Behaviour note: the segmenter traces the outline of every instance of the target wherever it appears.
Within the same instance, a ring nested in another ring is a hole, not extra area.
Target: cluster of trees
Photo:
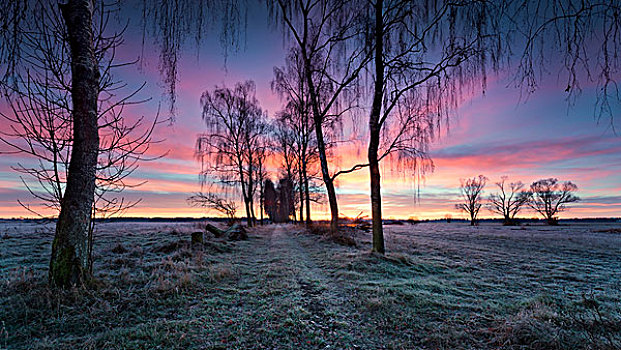
[[[575,193],[578,187],[570,181],[560,182],[555,178],[546,178],[533,182],[527,190],[521,181],[507,183],[509,177],[503,176],[500,181],[495,183],[498,191],[489,195],[485,204],[484,202],[483,191],[488,179],[484,175],[467,179],[462,179],[460,189],[463,203],[456,204],[455,208],[469,214],[471,225],[477,225],[477,218],[481,208],[485,205],[489,211],[502,216],[504,225],[516,225],[516,216],[524,207],[529,207],[544,218],[549,225],[556,225],[558,221],[558,214],[566,209],[566,205],[581,200]]]
[[[279,180],[277,188],[276,186],[275,188],[273,182],[269,179],[265,181],[264,207],[269,219],[273,222],[288,222],[293,214],[295,217],[295,207],[294,202],[295,194],[292,179],[286,177]]]
[[[266,2],[273,20],[291,51],[285,66],[278,69],[273,87],[287,104],[280,117],[287,146],[287,178],[296,179],[299,207],[310,221],[311,183],[315,172],[323,183],[331,212],[331,230],[337,232],[339,213],[334,180],[342,174],[369,168],[374,251],[383,253],[380,162],[393,160],[412,173],[430,169],[426,146],[460,100],[460,92],[466,89],[485,89],[487,71],[511,67],[506,62],[517,62],[516,84],[532,92],[537,86],[538,72],[550,53],[561,53],[570,95],[580,91],[581,70],[598,79],[600,115],[614,115],[609,99],[614,98],[619,66],[620,25],[619,4],[614,2],[552,0],[425,2],[398,0],[278,0]],[[134,17],[132,2],[113,2],[107,10],[105,1],[67,0],[60,3],[37,0],[14,0],[0,7],[0,85],[4,97],[13,108],[6,115],[12,134],[6,135],[6,144],[14,150],[40,158],[43,168],[23,168],[28,175],[51,185],[49,194],[58,204],[59,212],[50,265],[50,283],[65,287],[85,283],[91,276],[89,240],[95,202],[105,174],[114,181],[113,189],[124,188],[124,180],[151,141],[149,123],[144,129],[127,122],[121,113],[127,102],[112,85],[110,72],[124,63],[107,64],[123,35],[121,30],[101,31],[110,20]],[[249,224],[255,224],[255,201],[258,197],[262,217],[267,155],[274,150],[265,141],[266,117],[255,99],[253,83],[240,83],[232,89],[221,87],[202,95],[203,114],[208,130],[196,145],[203,161],[203,179],[240,190]],[[160,0],[142,2],[141,28],[160,45],[160,69],[170,97],[170,110],[175,111],[178,56],[187,38],[199,44],[214,22],[221,24],[221,40],[227,48],[244,31],[249,1],[221,0]],[[367,148],[367,161],[337,170],[329,154],[338,137],[344,117],[354,112],[365,117],[360,130]],[[230,202],[218,200],[207,193],[201,205],[232,208]],[[26,140],[15,144],[14,137]]]
[[[296,208],[299,208],[299,221],[311,225],[310,203],[318,200],[318,195],[314,184],[317,148],[307,108],[288,100],[285,109],[277,115],[277,119],[269,119],[256,97],[256,88],[253,80],[235,84],[235,88],[217,87],[212,91],[207,91],[202,95],[203,117],[208,130],[198,137],[196,150],[201,162],[201,183],[208,186],[208,190],[200,192],[190,197],[189,201],[193,204],[216,210],[230,217],[235,215],[232,197],[240,194],[244,204],[247,224],[251,227],[257,223],[257,209],[260,222],[264,222],[264,211],[274,222],[297,221]],[[282,176],[276,189],[267,169],[270,161],[275,164],[280,160],[279,166]],[[284,79],[277,68],[274,85],[283,90]],[[293,99],[289,94],[287,99]]]

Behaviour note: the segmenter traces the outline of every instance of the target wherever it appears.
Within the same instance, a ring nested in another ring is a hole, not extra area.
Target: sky
[[[554,74],[545,76],[536,92],[525,99],[516,88],[510,87],[509,74],[504,73],[490,78],[485,93],[479,92],[467,97],[450,117],[448,123],[429,149],[435,168],[419,179],[391,164],[382,164],[382,180],[383,212],[385,218],[410,218],[427,219],[466,216],[453,208],[459,201],[459,180],[481,174],[490,179],[484,194],[494,193],[494,183],[506,174],[512,182],[519,180],[527,184],[542,178],[555,177],[563,181],[570,180],[578,185],[581,201],[573,204],[560,217],[621,217],[621,136],[615,135],[607,119],[598,121],[594,109],[596,86],[584,85],[582,94],[573,104],[568,103],[562,80]],[[180,58],[177,109],[174,123],[157,127],[155,137],[164,140],[152,148],[151,155],[167,153],[163,159],[142,163],[129,182],[147,181],[144,185],[126,190],[122,196],[143,201],[127,212],[125,216],[178,217],[217,215],[188,205],[185,198],[200,189],[198,178],[200,167],[194,151],[197,136],[205,129],[201,116],[200,95],[216,85],[232,86],[237,82],[249,79],[256,81],[258,100],[271,117],[282,108],[282,103],[270,88],[274,67],[283,65],[286,52],[282,35],[270,26],[264,8],[255,8],[248,18],[248,31],[239,51],[229,54],[225,60],[215,32],[198,50],[190,44]],[[148,102],[128,109],[129,118],[155,116],[159,107],[163,114],[167,109],[164,86],[158,68],[158,46],[149,41],[144,48],[145,55],[141,69],[131,66],[116,73],[131,86],[147,85],[140,93],[140,98],[151,98]],[[26,203],[36,203],[27,192],[19,175],[10,168],[18,163],[28,163],[34,161],[22,155],[0,154],[0,218],[33,216],[17,203],[18,199]],[[347,216],[370,215],[369,178],[366,169],[339,177],[337,187],[340,213]],[[141,34],[131,25],[118,55],[120,59],[131,60],[140,56]],[[349,145],[337,150],[339,157],[337,164],[343,168],[365,158],[365,145]],[[327,204],[313,206],[313,219],[327,218],[329,211]],[[536,213],[526,210],[520,216],[533,217]],[[482,217],[494,217],[489,211],[483,210]]]

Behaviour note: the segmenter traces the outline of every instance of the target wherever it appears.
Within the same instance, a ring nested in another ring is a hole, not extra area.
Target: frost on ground
[[[577,224],[555,227],[541,226],[503,227],[493,223],[474,228],[461,223],[423,223],[416,225],[392,225],[386,227],[387,256],[370,255],[370,233],[356,233],[357,247],[342,247],[293,225],[273,225],[250,230],[250,240],[232,243],[211,238],[198,248],[188,243],[195,224],[140,223],[105,223],[98,226],[95,249],[95,282],[89,290],[60,292],[46,287],[46,272],[54,226],[29,223],[4,222],[0,226],[0,348],[131,349],[135,348],[278,349],[357,349],[619,349],[621,345],[621,236],[617,225]]]

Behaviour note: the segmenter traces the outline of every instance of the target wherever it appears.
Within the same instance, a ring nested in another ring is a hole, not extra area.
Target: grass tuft
[[[123,254],[127,252],[127,249],[120,243],[118,243],[115,247],[111,249],[111,253],[112,252],[116,254]]]

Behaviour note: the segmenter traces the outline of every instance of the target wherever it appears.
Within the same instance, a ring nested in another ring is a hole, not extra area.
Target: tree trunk
[[[318,150],[323,180],[326,187],[328,198],[331,214],[331,222],[330,229],[333,234],[338,231],[338,207],[335,189],[333,181],[329,174],[326,152],[321,123],[321,121],[315,121],[318,146]]]
[[[300,223],[301,225],[304,221],[304,192],[303,179],[302,168],[300,165],[299,170],[299,183],[298,181],[299,188],[299,192],[300,212],[299,216],[300,218]]]
[[[254,202],[252,198],[250,198],[250,207],[252,223],[253,223],[252,226],[256,226],[256,216],[254,210]]]
[[[307,167],[306,160],[303,164],[303,168],[304,184],[305,189],[306,211],[306,227],[310,227],[311,223],[312,223],[311,218],[310,198],[309,191],[309,183],[307,171]]]
[[[372,209],[372,220],[373,242],[372,251],[384,254],[385,251],[382,220],[381,199],[381,180],[379,168],[378,151],[380,140],[380,117],[383,97],[384,79],[383,48],[383,18],[382,13],[383,5],[382,0],[378,0],[375,5],[375,24],[376,28],[375,33],[376,37],[374,62],[375,68],[374,97],[369,122],[370,138],[368,150],[368,156],[370,172],[371,205]]]
[[[264,225],[264,181],[265,180],[261,179],[260,188],[260,200],[259,198],[260,204],[260,224],[263,225]]]
[[[50,263],[49,278],[51,284],[65,288],[75,285],[81,285],[90,278],[88,249],[89,231],[96,180],[96,168],[99,144],[97,113],[99,71],[95,56],[92,27],[93,5],[90,0],[69,0],[67,4],[59,4],[67,31],[67,38],[70,50],[72,82],[71,88],[73,127],[73,142],[65,192],[61,205],[61,210],[57,222]]]
[[[372,219],[373,244],[372,251],[384,254],[385,251],[382,218],[381,199],[381,180],[379,168],[379,163],[377,159],[377,149],[374,153],[369,149],[370,173],[371,195]]]
[[[248,215],[249,225],[247,226],[251,227],[255,226],[256,222],[256,217],[254,211],[254,192],[255,186],[253,178],[253,159],[251,154],[249,154],[248,161],[248,168],[249,166],[248,175],[247,191],[247,196],[249,211],[249,217]],[[249,143],[251,142],[247,141],[249,145]]]
[[[509,215],[505,215],[503,225],[506,226],[512,226],[513,224],[513,217],[512,219]]]
[[[264,223],[263,207],[264,201],[264,165],[263,161],[264,161],[263,157],[259,156],[258,159],[258,167],[259,171],[258,172],[257,179],[259,187],[259,207],[260,223],[261,227]]]
[[[89,226],[88,237],[88,271],[89,275],[93,275],[93,251],[94,231],[95,227],[96,209],[96,201],[94,201],[91,212],[91,221]]]
[[[248,227],[252,227],[253,226],[251,209],[250,208],[250,200],[244,194],[244,199],[246,214],[247,221],[247,225]]]
[[[331,233],[335,234],[338,230],[338,207],[336,194],[334,184],[329,172],[326,151],[326,147],[323,134],[323,123],[325,114],[320,111],[320,97],[313,80],[312,67],[311,60],[307,52],[307,47],[308,23],[305,16],[305,21],[303,38],[303,42],[300,48],[304,62],[304,69],[305,79],[308,85],[314,124],[317,141],[317,147],[323,180],[326,188],[331,214]]]
[[[248,185],[245,183],[245,179],[243,165],[240,155],[237,158],[238,175],[239,174],[241,186],[242,196],[244,202],[247,221],[247,226],[251,228],[252,224],[251,215],[248,194],[251,190],[247,189]]]
[[[312,106],[314,117],[315,132],[317,139],[317,147],[319,156],[322,175],[322,178],[326,187],[331,214],[331,231],[334,235],[338,230],[338,207],[336,194],[334,184],[329,172],[326,151],[326,147],[324,139],[322,126],[323,118],[319,109],[317,94],[316,93],[309,66],[307,69],[307,80],[309,84],[309,89],[311,93]]]

